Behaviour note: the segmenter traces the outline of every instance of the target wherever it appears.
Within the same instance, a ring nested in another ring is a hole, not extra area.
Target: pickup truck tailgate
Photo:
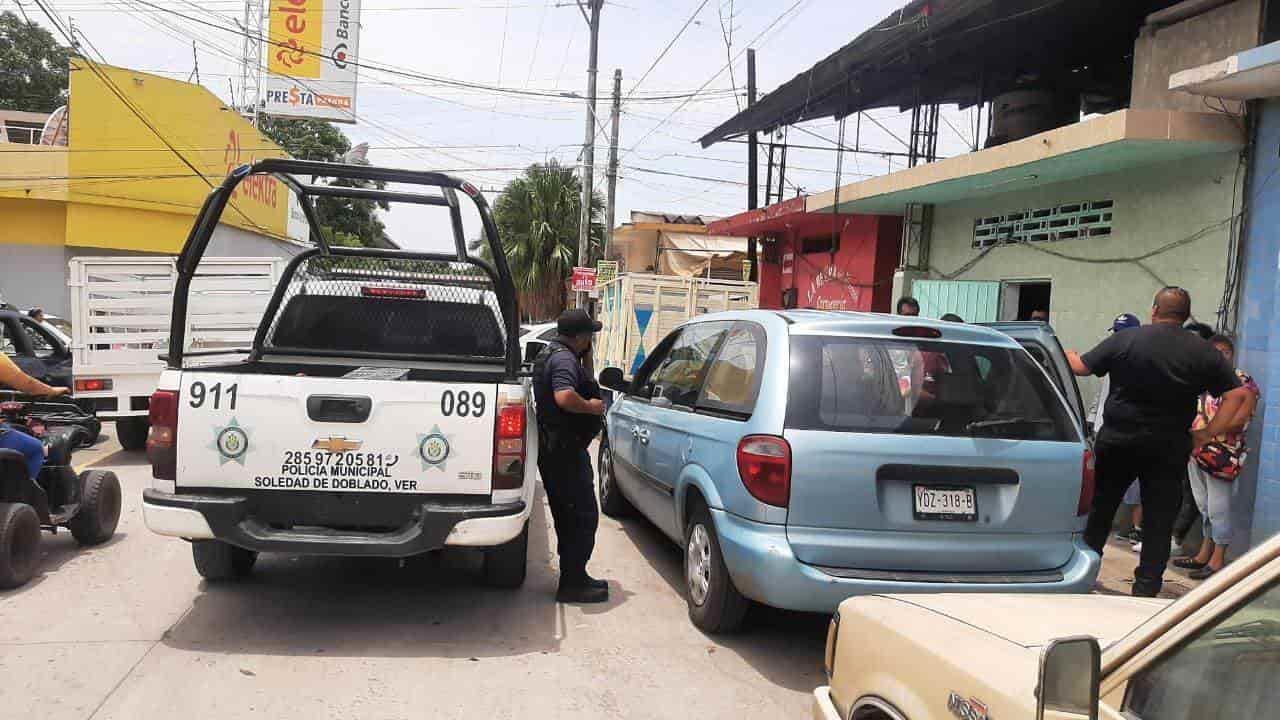
[[[497,384],[373,380],[185,371],[180,378],[176,487],[185,488],[475,495],[490,494]]]

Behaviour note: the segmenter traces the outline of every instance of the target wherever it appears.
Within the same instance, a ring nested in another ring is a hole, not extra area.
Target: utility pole
[[[758,208],[758,144],[756,132],[752,131],[748,136],[748,209],[753,210]],[[747,51],[747,108],[753,106],[756,101],[756,75],[755,50],[750,47]],[[758,251],[756,237],[748,237],[747,259],[749,264],[749,271],[748,280],[753,281],[758,281]]]
[[[586,267],[590,257],[589,237],[591,214],[591,203],[593,187],[594,145],[596,126],[596,110],[598,47],[600,16],[603,0],[586,0],[590,7],[589,12],[583,8],[582,0],[578,0],[578,4],[588,22],[590,34],[588,66],[587,107],[585,126],[585,139],[582,154],[582,193],[579,229],[578,266]],[[587,305],[587,292],[577,292],[575,306],[585,309]]]
[[[615,222],[615,206],[618,160],[618,146],[620,119],[621,87],[622,73],[621,69],[615,69],[612,100],[610,145],[609,152],[607,176],[607,205],[604,248],[602,252],[602,257],[606,255],[613,238],[613,229]]]

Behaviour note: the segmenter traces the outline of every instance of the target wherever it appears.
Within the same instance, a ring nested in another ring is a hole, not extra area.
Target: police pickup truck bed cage
[[[500,366],[509,380],[519,375],[518,310],[514,284],[489,207],[479,190],[469,182],[441,173],[282,159],[268,159],[237,168],[206,199],[178,260],[167,364],[170,369],[182,369],[184,358],[227,351],[185,351],[187,305],[191,283],[220,218],[238,185],[251,175],[268,175],[283,183],[297,195],[316,247],[298,254],[285,269],[256,331],[249,361],[267,357],[340,357],[358,360],[460,362]],[[454,244],[453,254],[365,248],[332,247],[324,240],[313,199],[326,196],[444,207],[449,214]],[[490,260],[470,254],[464,234],[458,190],[470,198],[480,216]],[[418,193],[378,188],[315,184],[317,177],[440,188],[440,193]],[[298,180],[299,175],[314,178],[310,183]]]

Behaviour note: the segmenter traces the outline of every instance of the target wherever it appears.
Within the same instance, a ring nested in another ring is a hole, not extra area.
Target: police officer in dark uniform
[[[567,310],[557,320],[558,337],[547,345],[534,362],[534,388],[539,436],[538,466],[551,510],[557,537],[560,562],[560,580],[557,596],[559,602],[596,603],[608,600],[608,582],[590,577],[586,570],[594,545],[599,516],[588,447],[600,430],[605,409],[599,386],[580,360],[590,353],[593,334],[602,328],[584,310]]]

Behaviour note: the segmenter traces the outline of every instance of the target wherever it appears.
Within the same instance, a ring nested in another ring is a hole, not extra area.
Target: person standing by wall
[[[1194,453],[1188,466],[1191,490],[1203,520],[1204,538],[1195,557],[1175,560],[1173,565],[1193,570],[1189,575],[1192,579],[1205,579],[1223,567],[1226,561],[1226,551],[1231,539],[1231,501],[1237,478],[1246,458],[1245,434],[1260,397],[1260,390],[1250,375],[1237,367],[1235,371],[1242,386],[1250,392],[1246,401],[1226,426],[1224,434],[1218,435]],[[1200,396],[1193,430],[1201,430],[1208,427],[1221,410],[1222,399],[1206,393]],[[1226,335],[1216,335],[1209,341],[1229,363],[1234,364],[1234,342]]]
[[[538,467],[553,517],[560,561],[560,576],[557,601],[574,603],[598,603],[608,600],[608,582],[590,577],[586,567],[593,551],[599,519],[588,447],[600,429],[600,418],[606,411],[598,386],[579,359],[590,353],[593,335],[603,327],[580,308],[563,312],[557,320],[557,338],[548,343],[534,362],[534,391],[539,439]]]
[[[1233,368],[1206,342],[1181,328],[1191,313],[1191,295],[1180,287],[1165,287],[1154,298],[1150,325],[1115,334],[1082,356],[1072,351],[1067,355],[1075,375],[1110,376],[1110,391],[1104,409],[1104,426],[1095,443],[1097,489],[1084,540],[1101,556],[1125,490],[1138,478],[1144,510],[1144,542],[1132,590],[1135,596],[1156,596],[1160,590],[1170,553],[1172,526],[1181,503],[1181,479],[1191,451],[1224,432],[1251,392],[1241,387]],[[1218,414],[1205,429],[1189,431],[1199,395],[1206,391],[1222,398]]]
[[[1172,548],[1175,556],[1184,557],[1188,554],[1182,547],[1193,526],[1202,518],[1195,501],[1188,473],[1184,473],[1182,495],[1182,504],[1173,527],[1173,533]],[[1185,329],[1196,334],[1206,341],[1210,340],[1216,333],[1212,327],[1204,323],[1192,320],[1184,325]]]

